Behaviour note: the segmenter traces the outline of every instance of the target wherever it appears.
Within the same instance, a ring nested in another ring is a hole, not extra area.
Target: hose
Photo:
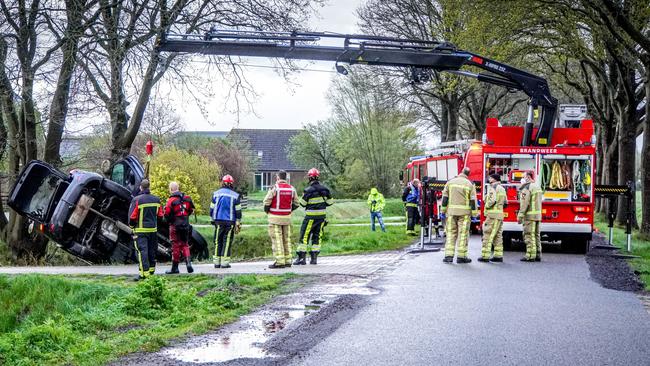
[[[583,193],[584,189],[582,184],[583,178],[581,174],[580,162],[578,160],[574,160],[573,165],[573,172],[572,176],[573,184],[573,190],[572,194],[574,199],[577,199],[579,194]]]
[[[543,163],[542,166],[541,182],[542,190],[546,191],[549,184],[550,177],[551,171],[551,166],[547,163]]]
[[[582,178],[582,182],[584,186],[590,186],[591,184],[591,170],[590,161],[586,159],[582,165],[581,172]]]
[[[562,172],[562,181],[564,185],[560,189],[566,190],[570,190],[572,186],[572,182],[571,179],[572,175],[571,172],[571,168],[566,160],[562,164],[561,168]]]
[[[555,161],[552,166],[552,168],[551,175],[549,183],[549,188],[553,190],[558,189],[562,189],[562,186],[563,188],[565,184],[563,181],[562,172],[560,164],[556,161]]]

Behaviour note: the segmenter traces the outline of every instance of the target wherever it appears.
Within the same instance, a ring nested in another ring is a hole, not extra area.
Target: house
[[[246,142],[249,146],[251,153],[259,160],[254,175],[253,182],[253,190],[267,190],[275,184],[275,173],[280,170],[287,171],[289,184],[293,180],[296,182],[305,178],[308,169],[296,166],[288,157],[287,149],[291,138],[303,131],[299,129],[232,129],[227,138]]]

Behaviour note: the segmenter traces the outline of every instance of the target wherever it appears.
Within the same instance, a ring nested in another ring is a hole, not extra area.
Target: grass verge
[[[360,253],[365,253],[403,248],[411,243],[415,239],[406,235],[404,226],[387,226],[387,233],[382,233],[381,231],[371,232],[369,226],[327,226],[323,235],[320,252],[324,255],[334,255]],[[271,243],[267,227],[245,227],[235,238],[232,248],[232,258],[240,260],[247,259],[268,258],[272,256]],[[195,228],[204,236],[209,243],[213,243],[214,229],[207,227]],[[292,241],[294,250],[298,240],[300,225],[295,223],[292,227]],[[209,244],[210,255],[214,253],[214,244]]]
[[[650,240],[646,237],[639,235],[638,232],[633,232],[631,244],[632,248],[630,254],[638,256],[641,258],[630,259],[630,263],[633,269],[639,276],[643,282],[646,290],[650,292]],[[618,227],[615,226],[613,230],[613,244],[622,249],[623,252],[627,252],[627,240],[624,228]],[[596,217],[595,225],[602,234],[608,235],[608,224],[606,218],[602,217]]]
[[[220,277],[201,275],[166,278],[157,277],[135,284],[125,277],[72,277],[33,275],[0,276],[0,364],[15,365],[100,365],[132,352],[158,350],[171,339],[186,335],[203,333],[234,320],[295,285],[295,281],[287,281],[294,276],[239,275]]]

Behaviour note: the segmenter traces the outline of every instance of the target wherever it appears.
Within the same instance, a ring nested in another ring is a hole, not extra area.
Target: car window
[[[117,163],[119,164],[115,164],[112,170],[111,176],[111,180],[121,185],[125,186],[125,167],[123,163]]]
[[[31,215],[40,219],[45,219],[44,215],[45,215],[51,199],[55,192],[60,179],[54,176],[46,176],[41,181],[29,204],[27,211]]]

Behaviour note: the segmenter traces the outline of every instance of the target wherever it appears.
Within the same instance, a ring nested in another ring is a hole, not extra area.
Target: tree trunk
[[[629,182],[635,183],[635,163],[636,147],[635,143],[636,139],[636,128],[635,117],[629,119],[630,113],[626,112],[619,124],[618,149],[618,165],[612,168],[618,171],[618,184],[626,184]],[[625,224],[627,211],[628,209],[626,200],[619,198],[617,214],[617,222],[620,224]],[[636,220],[633,215],[633,226],[636,226]],[[633,206],[631,209],[634,210]]]
[[[642,214],[641,233],[646,234],[650,234],[650,105],[647,101],[650,94],[650,61],[645,63],[646,74],[645,87],[646,92],[645,117],[644,121],[643,144],[641,157],[642,171],[641,181],[643,185],[642,190]]]
[[[453,141],[457,139],[458,129],[459,114],[460,104],[458,100],[457,96],[453,95],[451,99],[451,103],[448,104],[448,123],[446,141]]]
[[[447,104],[441,102],[441,111],[440,132],[440,136],[441,142],[444,142],[448,141],[447,138],[447,134],[449,123],[449,109]]]
[[[79,9],[74,5],[82,5],[75,1],[69,1],[67,6],[68,15],[67,38],[62,47],[63,59],[58,78],[56,87],[50,107],[50,120],[48,126],[48,131],[44,151],[44,160],[49,163],[55,166],[59,166],[62,162],[60,154],[60,148],[65,125],[65,121],[67,116],[71,82],[77,62],[77,58],[78,40],[80,35],[80,17],[83,8]]]

